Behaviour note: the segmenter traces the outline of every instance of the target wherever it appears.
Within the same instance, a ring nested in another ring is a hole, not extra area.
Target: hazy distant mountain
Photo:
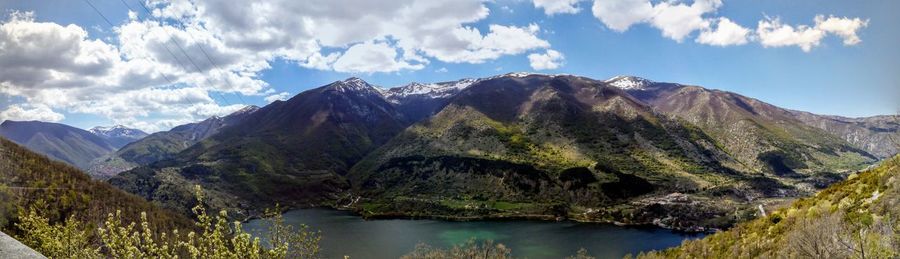
[[[130,143],[145,137],[149,135],[141,130],[129,128],[121,125],[116,125],[111,127],[105,127],[99,126],[89,129],[90,132],[107,140],[114,148],[118,149]]]
[[[146,165],[160,160],[169,159],[178,153],[218,132],[223,128],[237,123],[260,108],[255,106],[249,106],[224,117],[215,116],[199,122],[177,126],[168,131],[158,132],[151,134],[125,146],[113,153],[95,160],[87,171],[93,176],[101,178],[107,178],[140,165]]]
[[[354,77],[300,93],[287,101],[277,101],[247,115],[242,119],[191,145],[151,145],[125,156],[130,147],[144,147],[154,135],[126,146],[116,154],[144,165],[109,179],[116,186],[175,208],[191,199],[189,185],[198,184],[229,201],[231,208],[258,209],[277,203],[297,206],[341,204],[371,216],[396,215],[455,217],[570,217],[584,220],[655,224],[678,228],[727,225],[742,217],[749,217],[758,203],[810,193],[877,159],[838,132],[812,126],[793,112],[733,93],[630,77],[619,77],[604,81],[577,76],[512,73],[506,75],[433,84],[414,84],[383,90]],[[160,148],[162,157],[147,156]]]
[[[7,120],[0,124],[0,135],[33,151],[80,168],[87,168],[92,160],[112,152],[116,149],[103,138],[87,131],[62,124],[36,121],[11,121]]]

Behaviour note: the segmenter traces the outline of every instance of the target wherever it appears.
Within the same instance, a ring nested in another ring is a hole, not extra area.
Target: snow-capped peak
[[[254,112],[260,109],[258,106],[252,105],[248,105],[228,115],[228,116],[237,115],[249,114]]]
[[[355,77],[351,77],[344,80],[337,81],[329,85],[328,89],[333,89],[337,91],[346,93],[350,92],[359,93],[370,93],[380,95],[382,95],[382,90],[374,86],[359,78]]]
[[[605,81],[605,83],[615,87],[628,90],[631,89],[643,89],[649,85],[654,83],[653,81],[638,77],[630,76],[616,76]]]
[[[110,137],[130,137],[135,136],[140,137],[148,134],[140,130],[129,128],[122,125],[116,125],[109,127],[99,126],[89,129],[90,132],[96,135]]]
[[[426,84],[415,82],[402,86],[389,89],[384,93],[389,100],[395,100],[399,98],[416,95],[421,96],[425,96],[431,98],[442,98],[450,96],[470,86],[479,80],[477,79],[466,78],[461,80],[455,81],[435,83],[428,83]]]

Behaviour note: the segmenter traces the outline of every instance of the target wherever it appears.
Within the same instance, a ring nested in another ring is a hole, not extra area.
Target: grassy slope
[[[861,240],[857,234],[865,231],[866,244],[859,247],[868,247],[870,253],[882,256],[889,256],[890,250],[897,252],[898,223],[900,195],[900,155],[882,162],[875,168],[851,175],[849,179],[835,184],[821,191],[813,197],[801,199],[788,206],[770,213],[765,217],[741,224],[727,231],[717,233],[700,240],[686,242],[678,247],[662,251],[645,254],[640,256],[646,258],[731,258],[818,257],[828,254],[838,257],[845,257],[852,254],[842,245],[841,240],[850,245]],[[819,254],[809,252],[809,247],[818,247]],[[889,254],[878,254],[883,251]]]

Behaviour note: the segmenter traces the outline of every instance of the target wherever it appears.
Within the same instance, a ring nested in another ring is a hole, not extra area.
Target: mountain
[[[823,130],[834,135],[839,136],[848,142],[853,144],[868,152],[881,158],[887,158],[900,153],[900,115],[886,115],[858,118],[851,118],[836,116],[819,115],[800,111],[792,111],[795,117],[806,124]]]
[[[108,214],[121,211],[124,220],[129,222],[139,220],[141,211],[146,213],[152,227],[189,229],[193,227],[187,218],[179,214],[162,209],[134,195],[121,191],[106,183],[93,179],[77,169],[64,163],[49,159],[45,156],[33,152],[0,136],[0,197],[5,198],[0,205],[0,227],[4,232],[16,235],[19,228],[12,227],[19,221],[15,212],[19,209],[27,209],[34,206],[53,223],[58,223],[70,217],[95,226],[102,224]],[[48,123],[41,123],[41,127],[46,129]]]
[[[287,205],[314,204],[339,198],[348,187],[345,175],[354,164],[374,149],[386,142],[409,124],[401,113],[385,100],[381,90],[358,78],[349,78],[301,93],[286,101],[277,101],[254,112],[238,124],[223,129],[218,133],[175,155],[172,160],[165,160],[124,172],[109,181],[123,189],[163,203],[175,208],[184,200],[190,198],[185,190],[191,182],[201,184],[213,195],[220,194],[228,198],[232,208],[262,208],[276,202]]]
[[[148,136],[148,134],[140,130],[130,128],[120,125],[109,127],[98,126],[90,129],[89,132],[101,137],[111,144],[114,148],[119,149],[127,144]]]
[[[362,213],[372,216],[409,215],[460,217],[569,217],[577,219],[665,225],[676,228],[696,226],[723,227],[740,205],[752,199],[793,195],[799,192],[796,188],[751,172],[740,172],[743,166],[716,145],[716,141],[690,124],[656,113],[648,106],[617,87],[584,77],[510,74],[478,81],[452,98],[449,104],[435,115],[410,127],[354,167],[350,175],[354,193],[363,196],[358,207]],[[694,212],[666,216],[671,211]]]
[[[607,84],[618,87],[651,106],[657,112],[678,117],[698,127],[715,139],[718,144],[735,159],[745,166],[746,170],[796,178],[804,176],[820,176],[824,178],[834,178],[827,174],[855,170],[874,161],[878,158],[845,140],[842,136],[833,134],[825,130],[808,125],[804,120],[799,119],[795,111],[785,109],[751,98],[730,92],[708,89],[702,87],[668,83],[659,83],[635,77],[616,77],[606,81]],[[826,183],[814,182],[820,186]]]
[[[97,159],[92,162],[88,171],[92,176],[104,179],[138,166],[145,165],[161,160],[170,159],[179,152],[217,133],[223,128],[237,123],[260,108],[256,106],[249,106],[223,117],[214,116],[199,122],[177,126],[168,131],[154,133],[128,144],[111,154]]]
[[[445,82],[424,84],[420,83],[413,83],[399,87],[388,89],[384,94],[386,100],[394,105],[397,110],[405,115],[411,122],[419,121],[432,115],[444,107],[451,97],[475,83],[479,79],[461,79],[463,80]]]
[[[897,241],[900,231],[897,227],[900,222],[900,209],[897,205],[900,199],[900,156],[895,156],[866,171],[851,175],[847,180],[835,184],[819,192],[815,196],[798,200],[787,206],[770,212],[761,211],[762,217],[740,224],[729,230],[716,233],[699,240],[687,240],[679,247],[639,255],[638,258],[895,258],[900,256],[900,245]]]
[[[68,163],[79,168],[87,168],[92,160],[110,153],[116,149],[104,139],[87,131],[62,124],[36,121],[11,121],[7,120],[0,124],[0,135],[31,150],[57,160]]]
[[[491,77],[432,84],[415,84],[384,90],[355,77],[305,91],[288,100],[273,102],[202,140],[161,157],[150,157],[139,166],[109,179],[111,184],[174,209],[185,211],[191,199],[190,185],[201,184],[221,207],[247,213],[279,203],[290,206],[341,206],[371,217],[418,216],[465,219],[490,217],[555,218],[656,225],[687,230],[727,227],[734,222],[752,217],[757,205],[772,204],[813,193],[878,159],[845,138],[797,118],[795,112],[733,93],[680,84],[656,82],[635,77],[621,77],[602,81],[578,76],[513,73]],[[123,148],[150,140],[153,135]]]

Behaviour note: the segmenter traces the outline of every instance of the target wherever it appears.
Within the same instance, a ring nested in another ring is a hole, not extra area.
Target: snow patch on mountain
[[[445,98],[457,93],[467,88],[479,80],[468,78],[457,81],[434,83],[428,83],[426,84],[414,82],[406,85],[385,90],[385,96],[392,102],[396,103],[399,99],[411,96],[421,96],[431,98]]]
[[[136,129],[129,128],[122,125],[116,125],[110,127],[98,126],[90,129],[89,132],[99,136],[110,137],[129,137],[140,138],[148,134],[140,130]]]
[[[631,76],[616,76],[605,81],[605,83],[615,87],[627,90],[638,89],[643,89],[656,82],[654,82],[643,78]]]

